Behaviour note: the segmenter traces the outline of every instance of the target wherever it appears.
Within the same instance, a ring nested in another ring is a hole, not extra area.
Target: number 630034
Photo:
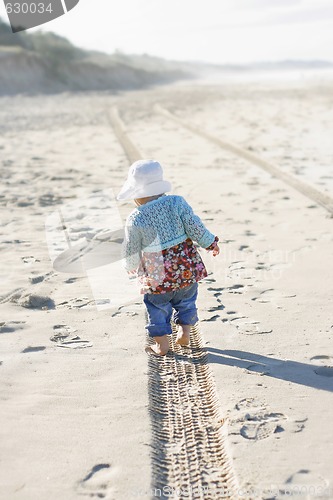
[[[42,2],[38,3],[7,3],[5,4],[6,10],[8,14],[15,13],[19,14],[20,13],[26,14],[29,13],[33,14],[35,13],[39,13],[41,14],[47,12],[51,13],[53,12],[51,3],[47,4]]]

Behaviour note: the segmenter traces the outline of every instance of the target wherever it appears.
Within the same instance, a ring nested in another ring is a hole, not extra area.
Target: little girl
[[[159,162],[152,160],[138,160],[130,166],[127,180],[117,197],[118,200],[133,200],[137,206],[126,219],[123,253],[126,270],[131,274],[137,275],[144,295],[143,299],[147,309],[149,323],[145,326],[150,336],[155,340],[155,345],[146,350],[156,355],[164,355],[170,350],[167,335],[173,333],[170,322],[174,308],[173,322],[181,326],[181,330],[177,337],[177,343],[184,346],[189,344],[191,327],[198,321],[196,302],[199,281],[207,276],[207,271],[193,241],[197,242],[199,246],[212,251],[214,256],[219,255],[218,238],[207,229],[182,196],[164,194],[171,190],[171,184],[163,179],[163,171]]]

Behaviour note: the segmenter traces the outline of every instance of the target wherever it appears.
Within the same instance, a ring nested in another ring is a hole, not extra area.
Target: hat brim
[[[149,184],[142,187],[137,187],[133,186],[126,182],[117,196],[117,201],[123,200],[127,200],[147,197],[156,195],[171,191],[172,187],[170,182],[162,180],[163,181],[157,181]]]

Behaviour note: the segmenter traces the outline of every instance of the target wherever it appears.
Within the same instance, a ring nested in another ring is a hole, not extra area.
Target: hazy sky
[[[159,0],[80,0],[79,4],[68,14],[46,24],[40,30],[55,32],[68,38],[78,46],[109,52],[119,49],[128,53],[147,53],[177,60],[200,60],[220,63],[233,62],[237,63],[264,60],[299,59],[325,59],[333,61],[333,0]],[[0,16],[7,18],[2,0],[0,0]]]

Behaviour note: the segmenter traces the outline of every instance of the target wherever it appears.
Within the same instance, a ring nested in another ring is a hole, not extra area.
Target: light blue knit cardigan
[[[150,201],[134,209],[127,218],[125,228],[125,236],[122,249],[125,269],[131,271],[138,268],[142,251],[147,252],[157,252],[176,245],[190,237],[193,241],[197,242],[199,246],[206,248],[212,244],[215,237],[205,226],[199,217],[195,215],[191,207],[182,196],[176,195],[163,195],[160,197]]]

